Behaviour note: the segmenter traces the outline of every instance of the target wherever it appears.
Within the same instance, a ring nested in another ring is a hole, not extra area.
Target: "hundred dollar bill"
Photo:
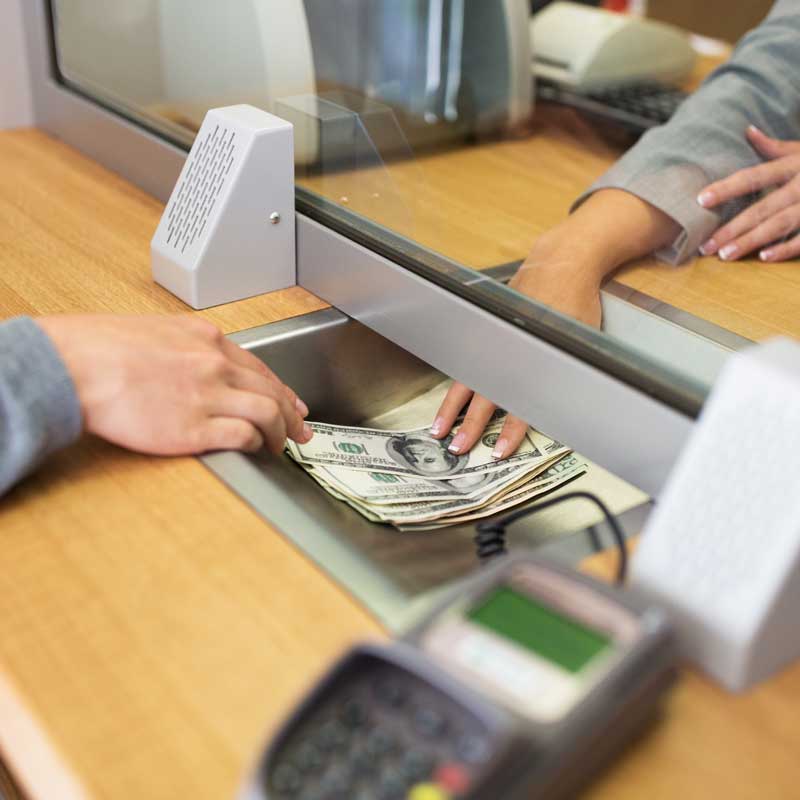
[[[547,471],[511,491],[503,492],[498,495],[476,501],[453,501],[432,505],[427,508],[417,506],[395,510],[395,507],[387,507],[385,515],[382,509],[375,507],[370,510],[395,524],[443,520],[452,518],[462,522],[465,515],[470,518],[477,513],[490,508],[498,511],[526,501],[529,498],[546,490],[546,487],[568,474],[582,467],[582,465],[576,465],[569,470],[561,473],[551,473]]]
[[[552,481],[559,481],[563,477],[568,476],[570,480],[586,472],[588,467],[582,460],[581,456],[571,453],[561,457],[538,476],[536,480],[541,482]],[[520,484],[513,484],[499,496],[491,500],[493,502],[502,500],[504,502],[514,498],[526,495],[531,484],[524,482]]]
[[[352,507],[368,511],[370,516],[375,516],[384,521],[393,521],[406,518],[415,519],[438,517],[446,513],[462,512],[480,507],[500,496],[504,496],[510,489],[502,485],[490,493],[468,498],[459,497],[446,500],[415,499],[410,498],[389,504],[376,504],[353,495],[342,492],[321,478],[317,469],[308,472],[327,490],[332,489],[339,496],[345,498]],[[526,483],[526,478],[512,476],[511,487],[516,488],[522,483]],[[487,473],[491,475],[498,473]]]
[[[533,500],[537,497],[550,492],[586,473],[587,465],[580,463],[560,473],[555,477],[545,480],[537,480],[527,487],[471,512],[453,516],[441,517],[428,521],[398,521],[396,527],[401,531],[410,532],[414,531],[431,530],[473,521],[496,514]]]
[[[537,460],[545,461],[561,452],[566,453],[568,449],[539,433],[531,430],[515,453],[502,460],[494,460],[491,455],[505,419],[500,415],[491,422],[478,442],[467,454],[453,454],[447,449],[455,432],[440,440],[433,438],[427,428],[399,431],[393,431],[313,423],[314,437],[304,445],[288,440],[288,451],[295,460],[309,466],[341,466],[356,470],[424,477],[428,480],[444,480],[504,469],[515,464]]]
[[[330,495],[336,499],[347,504],[371,521],[382,523],[384,520],[376,514],[371,511],[366,504],[357,505],[354,499],[339,491],[334,487],[325,481],[312,469],[307,469],[307,474],[311,477]]]
[[[470,499],[459,499],[441,502],[407,503],[381,506],[373,505],[353,497],[347,498],[348,503],[353,507],[368,513],[371,518],[377,517],[382,521],[397,525],[407,523],[415,523],[442,520],[442,518],[459,517],[468,514],[474,514],[484,508],[502,503],[504,508],[523,502],[527,499],[564,475],[583,465],[576,464],[564,470],[554,471],[546,470],[543,474],[523,481],[518,481],[509,488],[488,496]]]
[[[360,471],[338,466],[308,466],[308,471],[343,494],[356,498],[372,505],[385,505],[421,503],[462,499],[482,498],[494,495],[500,491],[542,471],[560,455],[556,455],[545,461],[537,459],[490,472],[480,473],[449,479],[432,481],[416,476],[409,476],[392,473]]]
[[[333,497],[348,505],[370,521],[378,523],[383,523],[384,521],[381,517],[364,504],[358,503],[352,498],[342,493],[338,492],[335,488],[321,480],[313,471],[309,471],[309,475],[320,484],[325,491]]]

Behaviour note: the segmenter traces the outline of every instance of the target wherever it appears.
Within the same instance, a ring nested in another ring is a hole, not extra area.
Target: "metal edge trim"
[[[752,345],[753,341],[693,314],[612,279],[605,283],[601,291],[625,301],[639,309],[672,323],[683,329],[732,351],[737,351]],[[518,260],[498,265],[481,270],[482,274],[505,284],[515,273],[523,261]]]
[[[442,372],[468,384],[523,419],[534,420],[544,430],[650,494],[658,494],[691,429],[692,418],[597,367],[578,358],[403,268],[311,219],[298,215],[298,275],[304,287]]]
[[[690,417],[697,417],[707,395],[705,387],[690,378],[632,351],[594,329],[544,306],[539,305],[499,283],[495,285],[476,275],[474,271],[431,251],[426,250],[366,218],[357,215],[298,187],[297,196],[297,212],[416,275],[544,341],[597,368]]]
[[[396,620],[404,616],[409,602],[407,597],[371,565],[355,550],[332,536],[320,536],[318,522],[299,505],[287,499],[281,490],[275,488],[248,459],[236,452],[220,452],[200,456],[201,462],[271,525],[279,529],[285,540],[300,550],[312,561],[318,565],[322,572],[356,598],[367,611],[387,627],[393,627]],[[331,563],[346,564],[347,581],[329,568]]]

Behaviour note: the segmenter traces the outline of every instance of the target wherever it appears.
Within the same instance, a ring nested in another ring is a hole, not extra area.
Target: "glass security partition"
[[[631,296],[637,285],[618,286],[604,296],[604,330],[594,329],[512,289],[506,283],[537,237],[566,216],[573,201],[629,144],[569,110],[536,100],[531,59],[528,1],[426,0],[371,2],[364,0],[231,0],[225,3],[189,3],[184,0],[138,0],[119,7],[94,0],[53,0],[47,29],[52,36],[53,59],[47,99],[73,103],[58,119],[40,102],[47,127],[138,181],[140,169],[150,169],[149,185],[164,200],[209,108],[248,102],[292,121],[295,130],[298,282],[369,329],[424,362],[426,373],[454,376],[599,464],[593,474],[618,476],[652,495],[658,491],[726,354],[741,341],[718,329],[700,332],[690,314],[669,322],[653,297]],[[322,516],[330,511],[315,490],[303,504],[285,501],[298,493],[273,463],[216,453],[206,462],[257,508],[269,497],[264,513],[285,531],[310,530],[307,551],[316,553]],[[330,399],[325,345],[310,320],[283,328],[242,332],[237,340],[275,365],[282,357],[294,369],[316,357],[320,368],[294,376],[319,409]],[[353,384],[359,400],[388,390],[385,381],[365,392],[359,382],[372,375],[356,343],[350,368],[335,351],[336,379]],[[407,554],[368,524],[357,529],[350,518],[338,520],[340,529],[387,548],[385,557],[405,562]],[[332,559],[361,565],[366,549],[346,538]],[[325,324],[336,341],[359,333],[338,311]],[[443,554],[457,551],[444,536],[431,543],[443,573],[455,574]],[[360,424],[371,418],[359,413],[343,424]],[[449,533],[470,542],[472,530]],[[635,504],[646,504],[647,495],[635,490]]]
[[[621,271],[604,291],[604,332],[592,330],[503,285],[540,235],[566,217],[573,202],[633,141],[625,134],[565,108],[536,99],[529,20],[533,5],[527,0],[409,0],[405,2],[358,0],[235,0],[225,3],[149,0],[112,4],[91,0],[52,0],[50,8],[56,77],[63,87],[108,109],[166,143],[188,150],[208,108],[247,102],[292,120],[296,135],[297,207],[303,214],[431,282],[692,416],[696,413],[726,353],[754,339],[792,330],[788,323],[795,305],[790,265],[770,267],[769,271],[693,263],[676,269],[647,259]],[[782,308],[773,315],[757,302],[762,276],[773,296],[779,291]],[[713,67],[713,59],[696,67],[690,85]]]
[[[670,323],[658,325],[650,313],[633,315],[613,294],[631,298],[638,284],[606,295],[606,333],[600,334],[504,286],[537,237],[565,216],[576,197],[622,150],[625,142],[603,135],[574,113],[535,101],[529,25],[531,6],[527,0],[480,3],[467,0],[411,0],[402,3],[343,0],[192,2],[185,0],[137,0],[119,5],[90,0],[53,0],[52,11],[57,65],[62,82],[183,148],[189,148],[208,108],[245,102],[292,120],[295,130],[298,210],[462,297],[629,382],[659,395],[684,412],[695,414],[720,363],[718,349],[703,336],[689,337],[696,354],[688,358]],[[742,341],[711,332],[728,347]],[[636,295],[652,311],[659,304]]]

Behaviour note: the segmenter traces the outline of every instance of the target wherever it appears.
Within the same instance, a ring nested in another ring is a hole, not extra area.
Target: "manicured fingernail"
[[[719,257],[723,260],[728,260],[734,257],[737,253],[739,249],[735,242],[727,245],[719,250]]]
[[[295,403],[296,409],[301,416],[305,418],[309,415],[309,410],[306,404],[299,398],[297,398]]]
[[[303,426],[303,433],[306,438],[305,440],[308,441],[313,437],[314,433],[312,428],[307,422]]]
[[[700,246],[699,250],[702,255],[707,256],[713,254],[715,251],[716,253],[717,245],[716,241],[712,238]]]
[[[762,130],[755,125],[751,124],[748,126],[751,131],[762,135],[765,135]]]
[[[775,251],[770,249],[765,249],[760,252],[759,255],[760,260],[764,261],[768,261],[772,259],[775,255]]]
[[[463,449],[466,441],[466,434],[460,433],[455,436],[453,440],[448,447],[449,451],[456,454],[460,453]]]
[[[707,191],[702,191],[697,197],[697,201],[700,206],[705,207],[709,207],[713,205],[715,200],[715,196],[713,192]]]
[[[431,435],[437,436],[441,433],[444,427],[444,419],[441,417],[437,417],[434,421],[430,429]]]
[[[500,459],[504,457],[506,449],[508,445],[508,440],[505,438],[501,438],[497,440],[497,441],[494,449],[491,454],[493,459]]]

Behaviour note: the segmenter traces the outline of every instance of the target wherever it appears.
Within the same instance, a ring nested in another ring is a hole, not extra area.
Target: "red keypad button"
[[[453,762],[440,765],[436,770],[434,774],[434,782],[439,785],[450,793],[457,796],[466,793],[471,783],[471,777],[469,771],[461,764]]]

